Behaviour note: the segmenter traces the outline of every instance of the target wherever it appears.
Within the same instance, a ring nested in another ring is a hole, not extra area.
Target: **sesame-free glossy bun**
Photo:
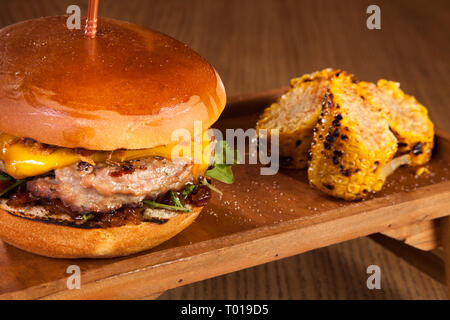
[[[200,120],[204,131],[217,120],[225,105],[226,97],[222,82],[215,70],[204,58],[179,41],[157,32],[130,23],[109,19],[99,18],[98,31],[94,40],[84,36],[84,21],[80,30],[69,30],[66,26],[66,15],[28,20],[0,29],[0,130],[15,136],[32,138],[43,143],[72,148],[79,147],[94,150],[134,149],[149,148],[170,143],[172,132],[177,129],[186,129],[194,135],[194,120]]]
[[[194,207],[190,213],[178,214],[162,224],[150,222],[144,222],[138,225],[130,224],[118,227],[85,229],[77,227],[65,226],[49,222],[33,216],[33,208],[30,208],[26,218],[20,213],[0,209],[0,238],[11,245],[32,253],[55,258],[108,258],[128,255],[149,249],[173,237],[191,224],[204,207]]]

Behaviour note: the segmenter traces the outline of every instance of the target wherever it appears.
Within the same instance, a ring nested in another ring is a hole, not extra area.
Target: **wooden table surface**
[[[129,21],[159,30],[188,44],[212,63],[222,77],[229,96],[261,91],[286,85],[290,78],[328,66],[342,68],[355,74],[360,79],[374,81],[382,77],[399,81],[405,91],[414,95],[428,107],[432,120],[441,128],[450,131],[449,99],[447,92],[450,76],[449,54],[450,4],[449,0],[419,1],[350,1],[326,0],[318,1],[220,0],[190,1],[100,0],[100,15]],[[204,298],[344,298],[348,297],[399,298],[443,298],[446,292],[441,286],[366,239],[360,239],[339,245],[206,281],[166,293],[165,298],[193,297]],[[0,1],[0,27],[22,20],[42,16],[63,14],[69,4],[78,4],[86,12],[87,1],[61,0],[9,1]],[[365,276],[365,267],[369,264],[386,264],[392,271],[388,278],[392,285],[377,294],[368,293],[363,283],[355,280]],[[366,6],[377,3],[381,9],[381,30],[366,29]],[[320,265],[334,263],[338,274],[328,274]],[[353,281],[343,281],[351,277],[349,268],[360,273]],[[298,280],[303,286],[301,290],[294,285]]]

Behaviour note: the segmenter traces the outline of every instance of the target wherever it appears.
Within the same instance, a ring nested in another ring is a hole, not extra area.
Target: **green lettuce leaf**
[[[10,181],[12,178],[9,176],[3,173],[0,173],[0,181]]]
[[[198,188],[197,185],[193,184],[191,184],[187,186],[186,187],[182,192],[182,196],[184,200],[185,199],[193,192]]]
[[[191,210],[187,208],[182,207],[174,206],[158,203],[154,201],[146,200],[145,200],[142,202],[148,206],[148,207],[153,208],[158,208],[170,210],[186,212],[188,213],[192,211]]]
[[[175,205],[176,206],[182,208],[184,208],[176,194],[172,191],[170,192],[172,193],[170,193],[172,201]]]
[[[207,170],[206,176],[222,182],[228,184],[232,184],[234,181],[234,177],[231,167],[239,163],[239,154],[237,150],[231,150],[225,141],[221,140],[216,142],[214,160],[212,169]],[[230,164],[226,164],[227,156],[233,159],[233,162]]]

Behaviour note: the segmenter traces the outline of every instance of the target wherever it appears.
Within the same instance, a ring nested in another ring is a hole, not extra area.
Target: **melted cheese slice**
[[[193,141],[181,142],[174,144],[147,149],[131,150],[119,150],[110,152],[102,151],[96,151],[86,157],[78,153],[74,149],[59,147],[53,147],[49,148],[32,146],[28,146],[20,139],[4,133],[0,133],[0,169],[16,179],[21,179],[33,176],[41,175],[53,170],[74,164],[80,161],[84,161],[93,164],[106,161],[120,162],[139,159],[152,156],[159,156],[174,161],[181,160],[193,163],[192,171],[195,177],[202,175],[209,165],[211,160],[211,149],[212,145],[209,137],[205,132],[202,141]],[[175,155],[176,159],[172,159]]]

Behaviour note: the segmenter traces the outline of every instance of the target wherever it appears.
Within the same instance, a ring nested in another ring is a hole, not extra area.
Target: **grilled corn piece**
[[[293,168],[305,168],[307,165],[307,153],[310,147],[313,135],[313,129],[317,122],[321,109],[321,105],[331,77],[339,71],[330,69],[326,69],[310,74],[306,74],[299,78],[295,78],[290,81],[291,89],[286,93],[276,102],[266,109],[257,124],[256,128],[258,132],[262,129],[268,129],[268,138],[270,141],[270,129],[279,129],[279,141],[280,163],[282,167]]]
[[[433,124],[428,117],[427,109],[422,105],[413,97],[406,94],[400,89],[399,83],[381,79],[375,84],[367,82],[360,82],[358,85],[362,95],[377,109],[388,122],[390,128],[398,140],[398,155],[409,154],[410,162],[411,165],[421,165],[429,161],[432,153],[434,134],[434,128]]]
[[[332,78],[314,134],[310,154],[310,161],[308,171],[308,176],[310,184],[330,195],[348,200],[360,199],[372,192],[381,190],[387,175],[405,162],[405,158],[391,162],[397,151],[397,140],[390,130],[387,121],[366,101],[359,95],[358,86],[354,83],[352,75],[342,72]]]

